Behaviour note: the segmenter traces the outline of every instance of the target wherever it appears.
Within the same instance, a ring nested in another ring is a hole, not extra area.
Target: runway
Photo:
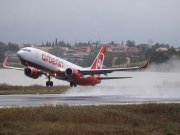
[[[95,86],[84,86],[86,87],[80,86],[70,88],[63,94],[45,94],[23,95],[0,95],[0,108],[7,107],[20,106],[18,107],[27,106],[36,106],[49,105],[53,105],[53,106],[66,104],[69,105],[93,105],[116,104],[131,104],[154,103],[180,103],[180,72],[157,72],[147,71],[145,72],[119,72],[108,75],[112,77],[121,76],[129,76],[134,78],[129,79],[111,80],[106,81],[102,81],[102,83]],[[29,85],[38,83],[43,86],[46,80],[42,78],[38,80],[34,80],[24,76],[19,73],[13,74],[17,72],[10,72],[13,70],[2,70],[0,80],[0,82],[4,82],[8,83],[12,85]],[[52,79],[56,85],[63,85],[68,83],[63,81]],[[160,69],[169,69],[168,67],[164,66]],[[31,80],[35,81],[37,82],[31,82]],[[179,69],[179,66],[176,67]]]
[[[115,95],[111,95],[93,96],[70,96],[58,94],[46,94],[38,95],[32,94],[34,95],[1,95],[0,98],[0,106],[1,108],[6,107],[21,107],[34,106],[53,105],[53,106],[60,105],[95,105],[114,104],[133,104],[152,103],[180,103],[180,98],[175,97],[167,98],[164,97],[160,98],[151,98],[144,98],[136,96]]]

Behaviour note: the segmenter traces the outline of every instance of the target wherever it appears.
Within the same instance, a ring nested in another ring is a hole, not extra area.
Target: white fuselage
[[[21,60],[29,62],[34,64],[38,66],[36,67],[46,67],[40,70],[44,70],[43,69],[54,71],[55,72],[60,71],[64,71],[68,68],[82,69],[80,70],[84,69],[83,68],[74,64],[64,60],[60,58],[46,52],[35,48],[30,47],[26,47],[22,49],[18,52],[18,56],[20,60],[21,58]]]

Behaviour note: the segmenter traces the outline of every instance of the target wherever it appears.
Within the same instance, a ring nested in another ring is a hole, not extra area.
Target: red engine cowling
[[[27,67],[26,69],[25,67],[24,73],[25,75],[31,78],[35,79],[39,78],[40,74],[41,76],[41,71],[40,71],[36,69]]]
[[[79,71],[75,69],[67,68],[65,72],[65,75],[68,77],[80,77],[80,75]]]

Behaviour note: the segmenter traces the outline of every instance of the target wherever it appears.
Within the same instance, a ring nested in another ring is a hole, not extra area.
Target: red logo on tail
[[[101,69],[103,65],[104,57],[104,56],[106,52],[106,48],[107,47],[103,46],[100,51],[93,63],[91,67],[91,69]]]
[[[104,63],[102,63],[104,59],[104,55],[103,54],[99,54],[96,62],[96,69],[101,69],[103,64]]]

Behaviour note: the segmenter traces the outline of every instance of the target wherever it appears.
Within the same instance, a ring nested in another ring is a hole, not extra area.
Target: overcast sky
[[[7,43],[8,42],[28,43],[35,44],[40,44],[47,41],[53,42],[57,37],[58,41],[62,40],[67,43],[68,42],[73,44],[76,42],[98,41],[100,39],[101,43],[108,43],[112,41],[116,43],[126,43],[127,40],[131,40],[135,41],[136,45],[142,43],[148,43],[149,38],[153,40],[153,44],[158,43],[165,43],[175,47],[180,47],[180,0],[0,0],[0,41]]]

